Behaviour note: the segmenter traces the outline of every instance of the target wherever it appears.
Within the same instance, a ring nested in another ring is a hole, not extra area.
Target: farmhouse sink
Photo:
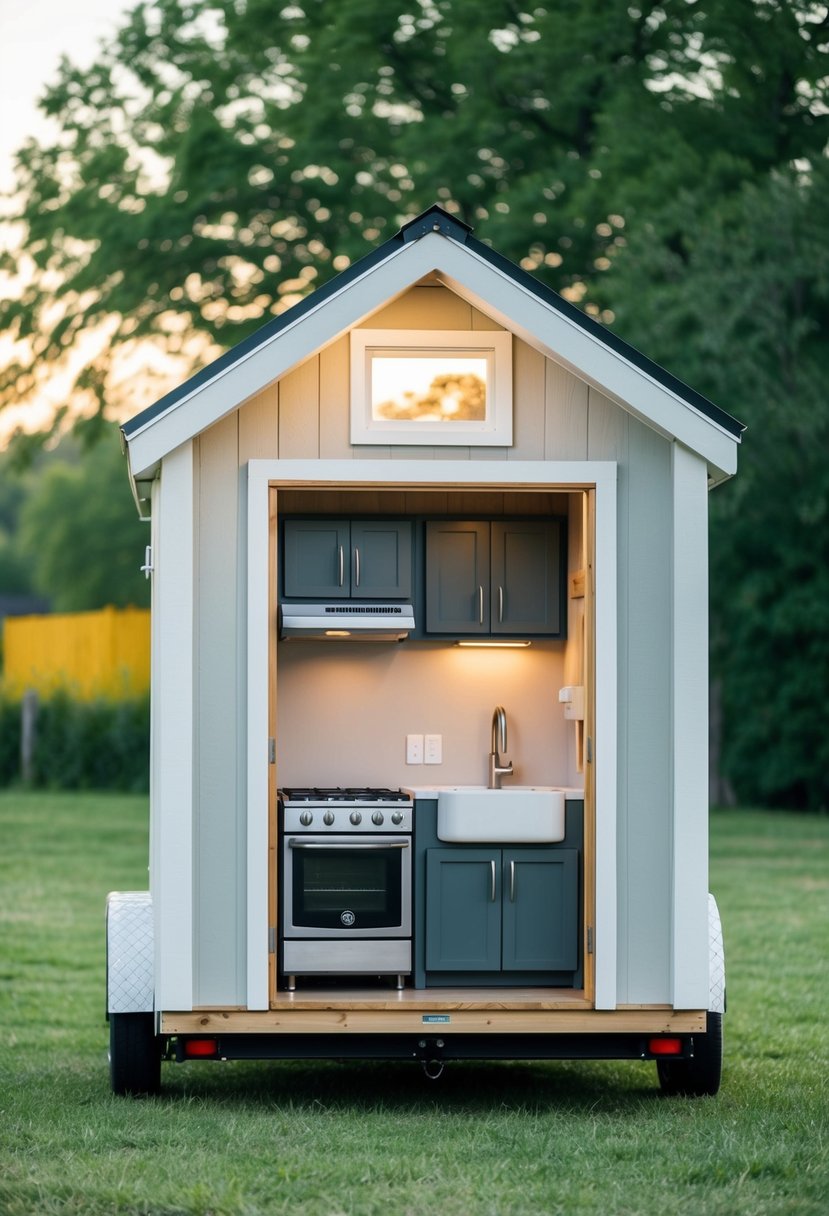
[[[517,786],[504,789],[491,789],[481,786],[460,786],[441,789],[438,795],[437,834],[440,840],[451,843],[550,843],[562,841],[565,833],[565,794],[562,788]]]

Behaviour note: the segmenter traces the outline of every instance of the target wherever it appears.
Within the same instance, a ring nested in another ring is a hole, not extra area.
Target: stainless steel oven
[[[281,926],[282,971],[288,990],[295,990],[297,976],[394,975],[400,988],[411,970],[412,872],[412,802],[402,791],[369,789],[291,789],[279,792],[282,811]]]

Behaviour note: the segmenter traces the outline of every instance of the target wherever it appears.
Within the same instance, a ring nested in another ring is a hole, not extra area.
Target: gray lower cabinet
[[[558,518],[545,520],[429,521],[426,526],[426,631],[435,634],[476,635],[526,635],[561,636],[563,627],[562,524]]]
[[[308,598],[409,599],[412,594],[412,523],[408,520],[366,520],[318,519],[286,519],[283,552],[283,579],[284,595],[289,598]]]
[[[574,849],[505,848],[428,848],[426,858],[426,970],[463,972],[572,971],[578,966],[577,915],[578,883],[578,851]]]

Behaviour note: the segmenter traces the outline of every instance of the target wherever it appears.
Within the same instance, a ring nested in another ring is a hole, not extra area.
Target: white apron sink
[[[552,843],[563,841],[565,831],[565,791],[557,787],[513,787],[497,790],[479,786],[443,788],[438,794],[437,833],[440,840],[450,843]]]

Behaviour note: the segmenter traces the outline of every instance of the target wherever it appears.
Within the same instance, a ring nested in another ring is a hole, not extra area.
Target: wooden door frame
[[[270,876],[275,859],[275,815],[277,776],[272,761],[276,715],[276,500],[279,489],[330,489],[423,490],[434,489],[563,492],[588,491],[588,526],[585,540],[589,587],[587,737],[592,759],[585,766],[585,828],[594,863],[585,867],[585,949],[587,928],[592,928],[593,955],[585,954],[585,987],[589,979],[595,1009],[611,1009],[616,1007],[616,971],[617,571],[617,467],[615,462],[435,461],[405,460],[252,460],[247,465],[247,896],[247,1009],[269,1009],[275,992],[276,890]]]

